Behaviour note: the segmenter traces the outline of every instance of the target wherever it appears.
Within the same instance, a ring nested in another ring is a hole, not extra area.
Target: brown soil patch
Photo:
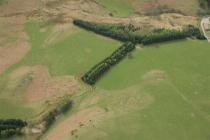
[[[39,1],[37,0],[9,0],[7,4],[5,4],[1,5],[0,10],[0,30],[1,28],[0,35],[0,74],[10,66],[13,64],[17,63],[20,59],[24,57],[24,56],[30,48],[30,46],[27,41],[27,36],[24,32],[24,24],[25,24],[28,13],[38,9],[39,5]]]
[[[30,46],[26,40],[24,40],[20,39],[20,40],[13,42],[15,43],[8,44],[5,46],[4,47],[0,47],[0,74],[10,66],[13,64],[17,63],[19,61],[23,58],[30,48]],[[23,35],[24,36],[25,36],[24,32]]]
[[[76,113],[72,116],[60,123],[59,123],[57,127],[55,128],[47,135],[46,140],[60,140],[69,139],[70,136],[72,131],[77,130],[80,128],[81,124],[83,125],[87,125],[89,123],[94,121],[96,121],[100,118],[101,118],[105,115],[105,111],[103,109],[95,107],[96,108],[91,108],[83,110],[77,113]]]
[[[14,79],[21,79],[17,77],[22,77],[22,76],[27,74],[30,73],[32,80],[27,88],[25,93],[25,97],[24,97],[27,102],[36,102],[45,101],[54,98],[60,97],[64,95],[65,94],[72,94],[79,88],[77,83],[75,79],[73,77],[69,76],[51,77],[48,72],[48,71],[45,67],[41,66],[37,66],[31,67],[24,66],[19,68],[12,73],[10,77],[10,81],[17,81]]]
[[[30,48],[30,46],[27,40],[28,40],[27,34],[23,31],[24,29],[24,25],[26,21],[26,18],[23,16],[13,16],[9,17],[0,17],[0,29],[1,27],[0,36],[0,74],[10,66],[13,64],[17,63],[19,61],[23,58]]]
[[[68,93],[68,94],[72,94],[78,88],[76,80],[75,81],[73,77],[67,76],[61,77],[57,77],[51,78],[46,68],[40,67],[34,67],[32,71],[33,75],[33,79],[32,83],[28,88],[26,98],[27,101],[31,102],[35,102],[45,100],[53,97],[53,98],[61,96]]]

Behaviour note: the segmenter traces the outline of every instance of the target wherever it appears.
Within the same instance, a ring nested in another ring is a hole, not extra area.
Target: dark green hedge
[[[125,42],[129,41],[134,43],[138,43],[146,45],[150,44],[157,43],[174,40],[184,39],[188,37],[195,37],[198,39],[205,39],[205,37],[203,36],[198,28],[191,26],[186,27],[185,29],[181,31],[165,29],[161,29],[154,31],[151,32],[146,35],[143,35],[138,32],[140,32],[140,28],[136,28],[132,25],[128,25],[112,24],[101,24],[93,23],[81,20],[74,20],[73,23],[78,26],[87,30],[89,30],[95,32],[95,33],[110,37],[114,39],[116,39]]]
[[[143,39],[141,43],[145,45],[151,44],[154,43],[158,43],[167,41],[174,40],[182,39],[186,38],[186,37],[185,33],[184,33],[180,31],[170,30],[166,30],[158,34],[152,34],[147,36]]]
[[[134,26],[130,24],[130,25],[115,24],[109,25],[111,24],[101,24],[93,23],[81,20],[74,20],[73,22],[75,25],[85,29],[88,30],[95,32],[95,33],[110,37],[114,39],[119,40],[125,42],[130,41],[134,42],[138,40],[139,43],[143,37],[142,38],[139,34],[138,36],[133,33],[138,30],[139,30],[139,28],[135,28]]]
[[[94,85],[99,78],[105,73],[113,66],[120,62],[124,57],[133,50],[135,49],[135,45],[133,43],[129,42],[122,45],[122,46],[115,51],[108,57],[96,65],[82,77],[82,80],[86,83],[90,85]]]
[[[12,119],[2,120],[1,118],[0,123],[0,138],[7,138],[12,136],[16,134],[21,134],[21,129],[27,125],[27,122],[24,121],[19,119]]]

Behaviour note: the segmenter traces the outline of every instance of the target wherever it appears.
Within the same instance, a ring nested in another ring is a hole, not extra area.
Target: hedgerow
[[[129,41],[135,43],[139,43],[145,45],[162,42],[174,40],[184,39],[188,37],[195,37],[198,39],[204,39],[204,37],[201,33],[199,29],[193,26],[189,26],[182,30],[164,29],[159,29],[157,33],[157,31],[150,31],[152,32],[145,34],[139,33],[141,32],[140,28],[137,28],[130,24],[129,25],[113,24],[99,24],[85,21],[81,20],[74,20],[73,22],[74,24],[87,30],[89,30],[95,32],[95,33],[110,37],[124,42],[128,42]]]
[[[135,28],[134,26],[130,24],[131,25],[114,24],[113,25],[107,24],[101,24],[93,23],[81,20],[74,20],[73,23],[78,26],[87,30],[89,30],[95,32],[95,33],[110,37],[114,39],[119,40],[125,42],[130,41],[135,42],[135,41],[138,36],[138,40],[140,40],[140,35],[136,36],[135,31],[138,31],[139,29],[140,28]]]
[[[108,57],[96,65],[83,76],[82,79],[84,82],[90,85],[94,85],[101,76],[109,70],[113,66],[120,62],[124,57],[133,50],[135,49],[135,45],[133,43],[129,42],[122,45],[122,46],[115,51]]]
[[[19,119],[12,119],[2,120],[1,118],[0,123],[0,138],[7,138],[17,134],[21,134],[21,129],[27,125],[27,122]]]

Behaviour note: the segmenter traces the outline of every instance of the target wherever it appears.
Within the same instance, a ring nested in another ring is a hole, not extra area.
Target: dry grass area
[[[51,17],[46,19],[49,19],[47,20],[54,19],[56,19],[56,17],[61,17],[56,21],[54,20],[54,22],[61,23],[68,23],[73,21],[73,19],[80,18],[80,19],[103,23],[122,23],[126,24],[131,23],[137,26],[149,27],[166,28],[181,28],[181,27],[189,24],[193,25],[197,25],[198,23],[198,18],[191,16],[186,16],[179,14],[174,14],[170,13],[166,14],[161,14],[163,15],[153,17],[153,16],[134,15],[128,18],[124,18],[108,16],[110,15],[102,10],[104,9],[102,8],[93,1],[88,1],[80,0],[78,1],[72,0],[70,1],[63,3],[65,4],[60,4],[55,7],[51,6],[52,7],[45,7],[43,11],[44,11],[46,17]]]
[[[13,64],[17,63],[28,51],[30,48],[30,46],[26,39],[28,39],[26,34],[23,30],[23,26],[25,21],[25,18],[22,16],[17,16],[13,17],[0,17],[0,25],[1,29],[0,34],[1,38],[0,39],[0,74],[10,66]]]
[[[72,94],[79,88],[77,82],[73,77],[69,76],[51,77],[48,72],[48,71],[45,67],[41,66],[35,66],[33,67],[25,66],[17,69],[11,74],[9,79],[13,82],[22,79],[20,78],[25,76],[24,75],[30,74],[31,81],[25,90],[25,94],[23,98],[24,98],[26,102],[33,103],[35,103],[48,100],[53,98],[57,98],[65,95],[66,94]],[[10,82],[10,85],[17,85],[15,84],[11,84]]]
[[[26,15],[39,8],[39,5],[40,1],[38,0],[26,0],[28,1],[22,0],[11,0],[7,3],[9,4],[5,4],[0,7],[0,14],[1,18],[3,16],[7,17],[21,15],[23,14]]]
[[[187,15],[196,15],[198,10],[199,6],[198,0],[184,0],[186,1],[178,0],[127,0],[131,3],[134,8],[134,12],[137,14],[144,14],[158,8],[162,7],[162,8],[166,7],[170,9],[173,9]]]
[[[0,29],[1,27],[0,36],[0,64],[0,74],[10,66],[13,64],[17,63],[21,58],[23,58],[30,48],[30,47],[26,33],[24,31],[24,25],[27,20],[26,14],[37,8],[37,1],[35,0],[30,0],[26,1],[22,0],[12,0],[7,4],[5,4],[0,7]]]

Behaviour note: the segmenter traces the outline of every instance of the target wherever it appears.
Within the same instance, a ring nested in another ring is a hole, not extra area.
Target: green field
[[[106,75],[102,79],[96,86],[96,92],[84,97],[92,99],[98,97],[100,98],[98,102],[86,108],[97,106],[106,109],[108,118],[103,119],[94,125],[90,124],[78,130],[76,136],[68,136],[74,139],[87,140],[99,139],[102,140],[125,140],[129,139],[136,140],[149,140],[153,139],[158,140],[168,139],[173,140],[188,140],[186,139],[196,140],[209,139],[210,131],[210,113],[209,109],[210,105],[209,85],[210,79],[210,64],[209,57],[210,49],[209,45],[206,41],[185,40],[180,41],[154,45],[150,47],[136,50],[131,59],[127,59],[114,68]]]
[[[26,30],[31,38],[30,41],[32,45],[32,49],[27,55],[20,63],[22,65],[34,65],[41,64],[47,66],[49,70],[52,75],[77,75],[83,72],[88,71],[91,67],[104,58],[114,50],[121,45],[116,41],[98,36],[91,32],[88,32],[84,30],[77,29],[78,31],[58,42],[47,47],[43,47],[43,43],[50,31],[50,26],[47,32],[40,32],[40,28],[37,22],[31,22],[26,25]]]
[[[98,0],[96,1],[100,4],[111,13],[115,16],[115,15],[118,16],[125,17],[131,15],[133,13],[133,9],[131,3],[125,0]]]
[[[34,115],[33,110],[29,105],[24,102],[22,98],[26,89],[30,83],[30,81],[24,83],[24,79],[17,84],[17,86],[11,88],[11,82],[8,78],[11,73],[16,69],[22,66],[31,66],[42,65],[47,67],[49,71],[52,76],[68,75],[77,76],[87,71],[94,65],[111,53],[117,48],[121,45],[121,43],[113,40],[98,36],[91,32],[83,31],[85,30],[75,29],[78,31],[66,37],[56,43],[46,47],[44,45],[45,41],[52,32],[52,25],[46,26],[44,32],[42,30],[42,24],[36,21],[32,21],[27,23],[25,29],[29,36],[29,40],[32,46],[30,50],[24,58],[19,62],[13,65],[6,71],[0,76],[0,112],[0,118],[10,118],[14,117],[21,118],[28,118]]]
[[[83,88],[87,88],[88,92],[76,94],[71,98],[75,101],[73,110],[59,119],[48,133],[42,138],[45,138],[63,121],[78,112],[87,108],[92,108],[97,107],[106,111],[105,116],[99,119],[97,123],[94,121],[78,129],[75,135],[68,135],[69,139],[92,140],[98,139],[103,140],[125,140],[129,139],[134,140],[149,140],[153,139],[158,140],[178,140],[191,140],[210,139],[210,113],[209,109],[210,105],[209,85],[210,81],[210,64],[209,57],[210,49],[208,41],[188,40],[177,41],[152,45],[142,48],[137,47],[131,56],[125,59],[100,79],[99,83],[97,83],[94,90],[88,91],[89,87],[83,86]],[[1,75],[0,84],[0,101],[0,118],[8,118],[12,117],[25,118],[33,117],[38,111],[24,103],[19,94],[23,94],[24,89],[7,89],[9,82],[8,77],[17,67],[26,66],[45,65],[52,76],[67,75],[77,76],[87,71],[94,65],[110,54],[121,45],[121,43],[74,27],[74,32],[68,36],[46,47],[45,42],[51,34],[53,25],[46,26],[44,32],[40,23],[33,21],[27,23],[25,29],[29,36],[29,40],[31,44],[31,49],[25,57],[18,63],[11,67]],[[86,106],[81,105],[86,103]]]

